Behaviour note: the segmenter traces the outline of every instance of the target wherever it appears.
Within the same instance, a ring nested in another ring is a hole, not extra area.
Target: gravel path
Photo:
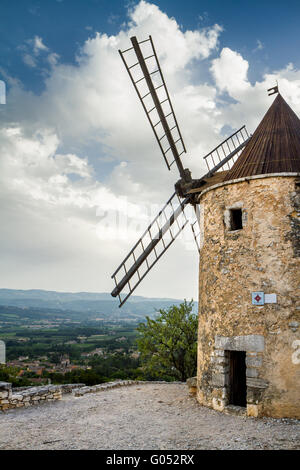
[[[183,384],[148,384],[132,385],[77,397],[70,395],[64,395],[61,401],[24,408],[15,409],[0,413],[0,449],[27,450],[55,449],[60,450],[82,449],[97,450],[147,450],[250,449],[300,449],[300,423],[296,420],[263,418],[257,419],[226,415],[199,405],[194,398],[189,396],[187,386]]]

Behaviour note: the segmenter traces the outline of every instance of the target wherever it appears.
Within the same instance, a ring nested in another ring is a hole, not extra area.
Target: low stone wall
[[[16,408],[33,405],[47,401],[47,402],[62,399],[62,391],[60,387],[55,385],[50,385],[38,387],[33,387],[26,390],[21,391],[18,393],[12,393],[12,387],[11,383],[0,382],[0,410],[4,411],[8,409]]]
[[[104,383],[92,386],[85,386],[85,384],[73,384],[53,385],[49,385],[33,387],[26,387],[18,389],[12,389],[12,383],[0,382],[0,411],[4,411],[10,409],[29,406],[61,399],[63,394],[72,393],[75,397],[79,397],[89,393],[93,393],[103,391],[114,388],[124,386],[160,383],[165,384],[165,381],[147,381],[125,380],[115,380],[117,381]],[[169,382],[172,383],[183,383],[181,382]]]
[[[82,383],[76,383],[74,384],[60,384],[59,387],[61,388],[62,392],[62,394],[70,393],[75,389],[86,386],[86,384]],[[17,387],[13,387],[12,389],[12,393],[15,394],[20,394],[20,392],[26,391],[31,389],[34,388],[38,388],[41,386],[37,386],[33,387],[31,384],[31,386]],[[43,387],[45,386],[44,384]]]
[[[88,393],[93,393],[102,391],[118,387],[132,385],[141,383],[145,383],[144,382],[129,380],[117,380],[119,381],[103,383],[98,385],[81,387],[80,389],[74,390],[73,389],[73,394],[75,397],[79,397],[84,395]]]
[[[154,381],[147,381],[127,380],[115,380],[117,381],[104,383],[98,385],[90,386],[85,386],[77,390],[73,390],[73,394],[75,397],[79,397],[84,395],[88,393],[94,393],[104,391],[110,389],[124,386],[150,384],[159,383],[163,384],[168,383],[174,384],[174,383],[178,384],[179,383],[181,384],[183,382],[176,382]]]
[[[0,382],[0,410],[3,411],[9,409],[29,406],[61,399],[63,394],[67,393],[71,393],[74,389],[78,389],[84,386],[86,384],[73,384],[53,385],[49,385],[33,387],[28,387],[17,389],[12,389],[12,383]]]
[[[70,393],[74,391],[75,390],[79,389],[86,386],[84,385],[86,384],[80,383],[76,384],[63,384],[58,386],[61,388],[62,394]]]

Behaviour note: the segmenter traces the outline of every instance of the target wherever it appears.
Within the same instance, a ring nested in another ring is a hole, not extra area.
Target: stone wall
[[[199,318],[197,396],[199,402],[223,411],[228,404],[228,363],[225,351],[238,350],[246,351],[247,379],[247,411],[250,416],[300,417],[299,391],[300,387],[300,354],[296,352],[300,345],[300,254],[299,250],[300,188],[296,177],[286,177],[252,178],[254,179],[209,189],[200,198],[202,220],[199,277]],[[251,293],[256,291],[277,295],[277,302],[260,306],[252,305]],[[230,230],[229,211],[238,208],[242,210],[243,229]]]
[[[66,393],[70,393],[75,389],[83,387],[85,384],[73,384],[55,385],[51,385],[32,387],[27,387],[20,389],[12,389],[12,383],[0,382],[0,410],[3,411],[14,408],[26,407],[52,401],[59,400],[62,398],[62,394]]]
[[[117,381],[104,383],[92,386],[84,386],[77,390],[74,390],[73,393],[75,397],[80,397],[88,393],[95,393],[105,391],[114,388],[116,388],[124,386],[134,385],[153,384],[158,383],[163,384],[168,382],[162,381],[149,381],[127,380],[115,380]],[[173,383],[183,383],[181,382],[170,382]]]
[[[62,392],[60,386],[50,385],[39,387],[33,387],[26,390],[21,391],[18,393],[12,393],[12,387],[10,383],[0,382],[0,410],[3,411],[14,408],[25,407],[55,400],[59,400],[62,396]]]
[[[73,384],[51,385],[32,387],[24,387],[17,389],[12,389],[12,383],[0,382],[0,411],[4,411],[10,409],[30,406],[61,399],[63,394],[71,393],[77,398],[89,393],[95,393],[119,387],[140,384],[167,383],[164,381],[149,381],[123,380],[115,380],[117,381],[104,383],[92,386],[87,386],[84,384]],[[181,382],[171,382],[174,383],[183,383]]]

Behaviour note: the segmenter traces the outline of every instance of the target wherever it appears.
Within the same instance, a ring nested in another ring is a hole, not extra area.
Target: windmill
[[[199,225],[200,215],[197,207],[193,188],[198,188],[205,184],[207,179],[223,168],[226,164],[230,166],[240,154],[250,138],[245,126],[243,126],[222,142],[204,157],[208,170],[200,179],[193,179],[190,170],[184,167],[181,158],[186,151],[185,146],[154,46],[151,36],[147,39],[139,42],[135,36],[131,38],[131,47],[119,52],[130,78],[147,117],[168,169],[175,163],[179,172],[180,179],[175,183],[175,191],[116,270],[112,275],[115,285],[111,295],[119,298],[121,307],[147,274],[187,225],[190,224],[199,252]],[[193,205],[195,218],[189,221],[185,213],[185,208],[189,205]],[[122,299],[121,292],[126,288],[126,293]]]

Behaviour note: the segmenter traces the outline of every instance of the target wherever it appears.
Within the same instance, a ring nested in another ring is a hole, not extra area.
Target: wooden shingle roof
[[[300,172],[300,120],[279,93],[252,136],[250,140],[233,166],[225,175],[223,181],[227,181],[248,176],[287,172]]]

